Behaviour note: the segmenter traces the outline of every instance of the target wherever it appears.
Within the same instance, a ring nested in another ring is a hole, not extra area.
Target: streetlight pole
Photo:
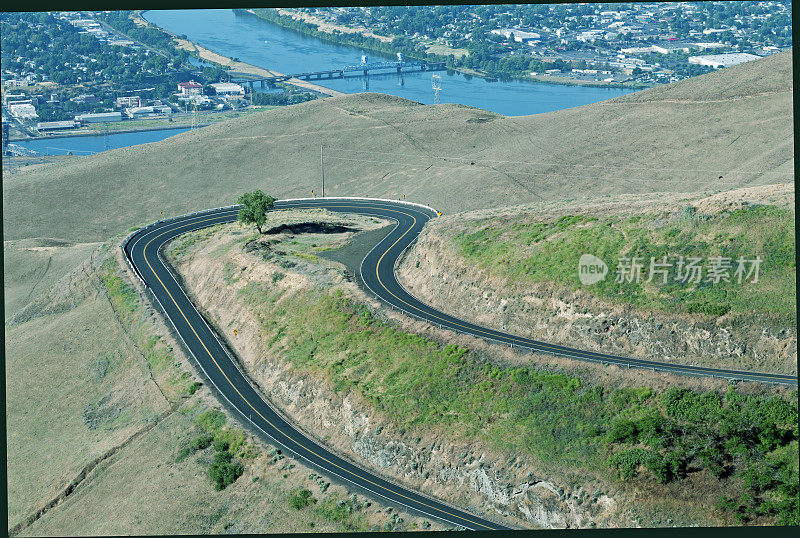
[[[324,146],[321,145],[321,169],[322,189],[321,194],[323,198],[324,196]]]

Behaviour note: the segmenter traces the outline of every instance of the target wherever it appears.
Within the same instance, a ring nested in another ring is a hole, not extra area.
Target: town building
[[[105,113],[88,113],[75,116],[74,120],[83,123],[100,123],[117,122],[122,121],[122,112],[107,112]]]
[[[195,95],[190,98],[190,101],[195,105],[199,107],[203,107],[211,105],[212,101],[208,96],[202,95]],[[229,94],[232,95],[234,94]]]
[[[30,104],[34,106],[38,106],[38,97],[34,96],[29,97],[25,94],[7,94],[3,96],[3,104],[7,107],[14,104]]]
[[[652,47],[653,51],[662,54],[670,54],[680,52],[688,53],[694,47],[690,44],[686,43],[663,43],[661,44],[653,45]]]
[[[655,52],[653,46],[647,46],[645,47],[635,47],[623,48],[619,51],[626,54],[643,54]]]
[[[128,96],[118,97],[116,100],[116,106],[122,108],[142,107],[141,97],[137,95],[133,96]]]
[[[199,95],[202,91],[202,85],[192,80],[186,82],[182,82],[177,84],[178,89],[181,93],[182,96]]]
[[[75,128],[79,126],[79,124],[73,120],[69,120],[65,121],[61,121],[41,122],[37,123],[36,128],[39,132]]]
[[[125,112],[128,117],[132,119],[139,119],[151,117],[159,117],[172,114],[172,109],[168,106],[146,106],[133,107],[126,108]]]
[[[244,89],[241,85],[233,83],[215,83],[210,85],[210,86],[214,88],[217,95],[242,94],[244,93]]]
[[[496,29],[491,31],[491,33],[502,36],[507,39],[513,34],[515,42],[525,42],[533,40],[539,40],[541,37],[541,35],[537,33],[511,29]]]
[[[688,58],[688,63],[705,66],[709,66],[717,69],[731,66],[761,58],[760,56],[744,53],[730,53],[728,54],[724,54],[697,56],[692,56]]]
[[[694,46],[700,49],[705,50],[725,48],[728,46],[722,43],[708,42],[699,42],[694,44]]]
[[[69,99],[69,100],[78,104],[85,103],[95,103],[99,101],[99,98],[92,94],[83,94]]]
[[[28,121],[37,119],[39,117],[34,106],[28,103],[21,103],[17,104],[12,104],[7,107],[11,115],[21,121]]]

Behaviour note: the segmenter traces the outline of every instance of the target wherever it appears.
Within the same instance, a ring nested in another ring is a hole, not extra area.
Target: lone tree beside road
[[[273,197],[265,194],[259,189],[251,193],[244,193],[237,199],[240,206],[238,213],[238,220],[241,224],[248,225],[254,224],[261,235],[262,233],[262,226],[266,223],[267,211],[273,209],[275,200]]]

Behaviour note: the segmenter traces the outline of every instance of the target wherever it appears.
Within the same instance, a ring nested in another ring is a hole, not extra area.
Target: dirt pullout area
[[[263,286],[278,297],[275,306],[297,294],[307,293],[319,287],[332,288],[363,303],[373,304],[337,264],[321,260],[302,248],[296,255],[292,248],[304,246],[301,236],[285,237],[277,244],[273,234],[258,238],[231,225],[187,236],[184,244],[178,239],[166,250],[194,300],[234,351],[259,390],[308,434],[357,463],[421,491],[515,526],[552,528],[602,526],[636,526],[624,503],[625,496],[618,488],[583,472],[547,469],[519,451],[504,453],[493,450],[480,440],[451,437],[431,427],[406,431],[366,402],[357,392],[336,388],[324,371],[298,369],[278,351],[262,327],[263,321],[245,301],[255,287]],[[311,242],[325,249],[321,234],[312,234]]]
[[[573,347],[682,364],[695,364],[713,367],[794,374],[797,370],[797,329],[786,317],[751,313],[732,313],[719,317],[696,314],[670,314],[607,301],[584,288],[572,289],[554,282],[524,282],[487,269],[477,268],[474,262],[463,257],[455,244],[456,234],[475,232],[471,224],[487,217],[508,219],[512,223],[535,216],[544,222],[553,221],[565,215],[591,215],[599,218],[653,213],[692,204],[698,213],[708,215],[763,204],[792,208],[794,201],[793,185],[772,185],[725,192],[702,198],[695,195],[623,196],[611,201],[580,206],[568,203],[543,204],[480,211],[435,219],[428,225],[398,266],[399,281],[412,294],[446,312],[499,330]],[[585,252],[591,252],[592,246],[587,243]]]

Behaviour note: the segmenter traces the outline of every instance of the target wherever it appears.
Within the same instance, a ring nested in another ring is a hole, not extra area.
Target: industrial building
[[[80,125],[78,123],[72,120],[66,120],[68,121],[63,121],[41,122],[37,123],[36,127],[37,131],[49,131],[65,129],[70,129],[78,127]]]
[[[731,53],[727,54],[710,55],[698,56],[692,56],[688,58],[688,62],[694,64],[713,67],[715,69],[727,67],[738,64],[761,58],[760,56],[744,53]]]
[[[108,112],[106,113],[98,113],[82,114],[74,117],[75,121],[82,123],[98,123],[117,122],[122,121],[122,112]]]
[[[125,112],[128,117],[132,119],[138,119],[152,117],[159,117],[172,114],[172,109],[168,106],[146,106],[142,107],[131,107],[126,109]]]
[[[233,83],[214,83],[214,84],[209,85],[215,89],[217,95],[244,94],[244,89],[241,85]]]

